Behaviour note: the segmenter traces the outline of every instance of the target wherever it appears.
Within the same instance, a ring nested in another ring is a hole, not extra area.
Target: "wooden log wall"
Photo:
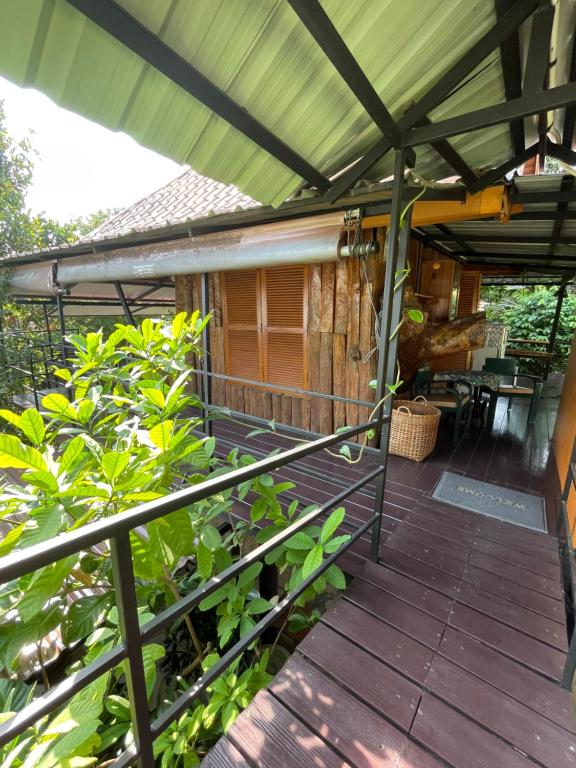
[[[373,402],[375,393],[369,387],[370,380],[375,378],[377,361],[374,306],[380,310],[384,270],[381,233],[379,233],[380,251],[366,259],[363,266],[358,258],[343,259],[336,263],[309,266],[308,315],[308,389]],[[260,388],[242,386],[213,379],[212,390],[213,402],[244,413],[325,434],[345,425],[353,426],[367,419],[370,408],[314,398],[290,396]],[[210,357],[212,371],[225,374],[221,275],[213,272],[210,276],[210,307],[213,316],[210,325]],[[200,306],[200,275],[176,277],[176,309],[190,311]]]

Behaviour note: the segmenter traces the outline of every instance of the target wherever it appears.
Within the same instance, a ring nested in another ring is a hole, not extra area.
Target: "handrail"
[[[33,723],[52,712],[65,701],[121,661],[127,660],[130,670],[129,697],[138,746],[125,751],[112,765],[127,766],[140,759],[144,768],[152,768],[154,762],[152,745],[154,740],[250,645],[325,571],[361,536],[378,521],[381,511],[376,513],[353,533],[350,539],[331,555],[293,591],[287,595],[189,689],[172,703],[170,707],[151,724],[146,696],[137,695],[143,683],[142,647],[163,629],[196,606],[206,597],[349,496],[382,474],[385,468],[381,465],[296,521],[275,536],[140,627],[134,598],[134,576],[129,535],[131,530],[190,504],[202,500],[299,459],[386,423],[388,416],[318,439],[173,493],[118,514],[0,558],[0,582],[4,583],[108,539],[111,543],[113,580],[116,585],[122,640],[121,644],[55,686],[0,726],[0,746],[9,742]]]
[[[286,385],[279,385],[260,380],[254,380],[233,376],[226,374],[222,374],[207,370],[191,369],[192,373],[202,376],[207,376],[221,380],[228,381],[249,386],[253,386],[268,390],[276,390],[281,393],[287,393],[318,398],[373,408],[376,403],[327,393],[322,393]],[[216,409],[219,406],[209,406]]]

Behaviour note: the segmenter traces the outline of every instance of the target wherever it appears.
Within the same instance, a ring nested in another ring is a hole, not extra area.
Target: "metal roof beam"
[[[554,223],[553,230],[548,252],[551,258],[555,258],[555,252],[558,244],[566,240],[561,236],[564,220],[557,215],[567,210],[568,202],[564,201],[558,202],[556,219]],[[576,180],[574,176],[566,176],[562,179],[561,186],[561,191],[568,191],[572,189]]]
[[[528,244],[532,243],[543,244],[547,244],[551,241],[549,236],[533,236],[519,235],[517,236],[504,233],[502,234],[467,234],[461,236],[469,243],[474,243],[517,244]],[[446,237],[440,238],[443,242],[458,242],[457,235],[452,231],[446,232]],[[570,242],[576,243],[576,236]]]
[[[572,148],[573,141],[576,124],[576,105],[568,106],[565,112],[562,139],[562,145],[568,149]],[[568,77],[569,81],[576,81],[576,36],[574,36],[572,46],[570,66]]]
[[[476,181],[469,185],[469,192],[474,193],[480,191],[504,178],[508,173],[523,165],[539,151],[539,143],[537,142],[494,169],[490,170],[478,177]]]
[[[476,182],[477,178],[473,171],[460,155],[447,140],[440,140],[431,143],[432,147],[445,161],[462,179],[469,188]],[[418,125],[425,125],[430,124],[430,120],[426,117],[418,121]]]
[[[330,185],[328,179],[244,109],[188,62],[168,46],[164,42],[112,0],[65,0],[71,5],[106,32],[118,40],[137,55],[219,116],[290,169],[321,191],[327,190]]]
[[[512,192],[510,196],[510,201],[514,203],[525,204],[536,203],[534,204],[543,203],[573,202],[576,201],[576,190],[563,190],[565,191],[545,192]]]
[[[463,237],[453,232],[450,228],[443,224],[439,223],[434,225],[437,230],[439,230],[442,236],[438,237],[431,235],[432,238],[441,242],[456,242],[460,247],[465,255],[469,255],[475,253],[469,245],[467,236]]]
[[[572,82],[550,89],[528,94],[518,99],[478,110],[434,123],[430,125],[411,129],[406,138],[406,146],[416,146],[437,140],[471,132],[507,122],[516,118],[529,116],[544,111],[549,111],[567,106],[576,103],[576,82]]]
[[[549,65],[550,42],[555,10],[554,6],[548,4],[539,7],[533,16],[528,52],[523,82],[523,93],[528,94],[538,91],[542,91],[544,87]]]
[[[559,145],[549,139],[547,141],[547,152],[550,156],[563,162],[569,165],[576,165],[576,152],[563,144]]]
[[[392,146],[397,147],[402,143],[400,130],[385,105],[333,24],[331,20],[317,0],[288,0],[289,4],[326,55],[375,123]]]
[[[409,131],[423,118],[450,95],[451,91],[493,51],[505,42],[514,31],[535,11],[539,4],[539,0],[517,0],[511,7],[496,23],[468,52],[461,57],[419,101],[410,107],[398,122],[398,126],[401,132]],[[339,177],[334,183],[328,194],[329,199],[335,200],[351,187],[378,161],[393,147],[384,137],[378,141],[355,165]],[[445,136],[437,136],[425,143],[445,138]],[[427,126],[423,126],[420,130],[426,130]]]
[[[513,264],[520,261],[534,262],[547,261],[554,261],[563,262],[569,265],[576,265],[576,252],[574,257],[566,256],[555,256],[552,260],[548,253],[532,254],[511,254],[474,252],[473,257],[475,261],[499,261],[506,260]],[[463,252],[453,252],[452,255],[457,256],[461,256],[466,257],[470,255]],[[470,263],[469,258],[466,263]]]
[[[558,217],[564,220],[576,220],[576,211],[554,212],[556,211],[535,211],[530,210],[517,213],[510,213],[511,219],[515,221],[519,220],[532,221],[554,221]]]
[[[506,101],[522,97],[522,77],[521,60],[518,29],[515,29],[504,43],[500,45],[500,55],[504,81],[504,86]],[[518,156],[525,148],[525,139],[524,124],[522,118],[510,122],[510,134],[514,155]],[[495,0],[497,17],[501,18],[511,6],[513,0]]]

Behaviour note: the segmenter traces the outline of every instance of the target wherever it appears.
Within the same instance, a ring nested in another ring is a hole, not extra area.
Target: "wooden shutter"
[[[461,271],[458,302],[456,317],[461,318],[477,312],[479,303],[480,291],[481,273],[476,271]],[[458,370],[470,368],[471,363],[472,353],[469,351],[452,354],[438,358],[431,363],[431,370],[443,370],[447,369]]]
[[[263,340],[265,380],[271,383],[303,388],[307,388],[306,351],[306,315],[307,299],[306,295],[307,277],[306,267],[299,265],[262,269],[262,308]]]
[[[261,325],[260,302],[260,276],[257,270],[239,270],[222,273],[224,321],[226,336],[225,350],[227,373],[232,376],[256,380],[263,380],[260,329]]]

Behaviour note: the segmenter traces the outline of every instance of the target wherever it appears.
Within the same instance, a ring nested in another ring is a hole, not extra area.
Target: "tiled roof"
[[[82,239],[90,242],[119,237],[134,232],[142,232],[194,220],[218,213],[228,213],[240,208],[247,208],[259,205],[256,201],[243,194],[234,185],[226,185],[201,175],[190,169],[156,191],[109,219]]]

